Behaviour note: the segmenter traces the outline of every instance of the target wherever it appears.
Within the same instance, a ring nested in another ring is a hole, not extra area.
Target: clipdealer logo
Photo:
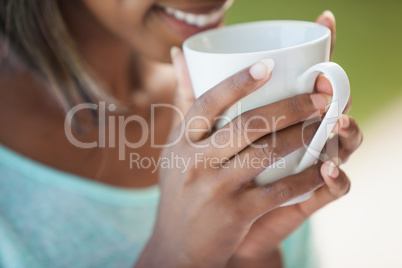
[[[225,126],[221,131],[226,131],[226,142],[216,140],[217,135],[211,135],[209,142],[201,143],[193,142],[190,137],[192,133],[207,132],[212,133],[213,127],[208,119],[202,116],[195,116],[185,121],[185,116],[180,109],[173,105],[169,104],[151,104],[151,117],[149,121],[138,115],[125,116],[112,114],[116,109],[116,105],[112,104],[106,105],[105,101],[98,104],[92,103],[78,104],[67,113],[64,124],[65,134],[70,143],[77,147],[85,149],[96,148],[118,148],[118,160],[125,161],[127,156],[127,149],[137,149],[142,147],[148,142],[152,148],[167,148],[175,145],[183,139],[191,146],[196,149],[204,149],[209,147],[213,147],[219,149],[241,147],[245,140],[249,146],[257,147],[265,147],[269,144],[255,144],[253,140],[249,140],[248,133],[253,132],[263,132],[272,135],[272,142],[268,145],[272,148],[276,147],[276,131],[280,122],[286,119],[286,116],[281,116],[277,118],[272,117],[270,120],[262,116],[257,115],[249,118],[246,122],[241,122],[241,127],[242,135],[235,135],[234,133],[239,133],[239,127],[236,123]],[[156,110],[160,108],[171,109],[178,115],[181,121],[179,132],[175,139],[170,141],[166,144],[157,144],[155,141],[156,134],[155,119]],[[73,133],[72,124],[74,116],[80,111],[87,110],[97,111],[98,117],[98,134],[97,140],[86,142],[80,141]],[[179,155],[169,159],[160,158],[158,159],[149,159],[130,150],[129,154],[130,167],[134,167],[141,168],[147,166],[150,168],[168,166],[168,159],[171,164],[176,162],[176,167],[181,163],[181,167],[186,167],[186,163],[192,162],[201,164],[199,158],[194,156],[193,159],[178,159]],[[137,124],[141,134],[138,140],[134,142],[127,140],[126,133],[126,129],[129,124]],[[303,145],[307,152],[317,159],[324,160],[328,159],[328,152],[323,152],[310,147],[305,141],[303,136]],[[304,129],[316,122],[321,120],[316,117],[320,114],[316,113],[310,116],[310,120],[304,122],[302,128],[302,137],[304,134]],[[264,128],[251,129],[253,120],[259,120],[264,123]],[[219,116],[214,118],[215,122],[231,122],[232,118],[225,116]],[[203,125],[207,127],[202,129],[196,128],[192,128],[193,123],[197,121],[203,121]],[[336,118],[326,125],[327,131],[331,132],[337,120]],[[241,103],[238,103],[238,113],[241,118]],[[203,159],[201,162],[206,163],[210,163],[211,159]],[[249,161],[254,163],[259,161],[255,159],[246,159]],[[277,158],[271,161],[271,163],[279,162]],[[337,150],[337,146],[331,149],[332,151]],[[276,156],[270,155],[269,157],[273,158]],[[219,163],[225,162],[220,159]]]

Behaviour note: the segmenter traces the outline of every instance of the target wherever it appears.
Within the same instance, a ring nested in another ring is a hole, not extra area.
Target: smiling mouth
[[[168,15],[191,26],[195,26],[199,28],[204,28],[216,24],[223,19],[225,13],[230,7],[233,3],[234,0],[228,0],[225,4],[220,7],[208,12],[203,13],[199,11],[186,11],[178,9],[168,6],[157,6],[162,10]]]

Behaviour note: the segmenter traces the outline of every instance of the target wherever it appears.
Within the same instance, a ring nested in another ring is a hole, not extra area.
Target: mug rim
[[[183,50],[187,50],[196,53],[204,54],[225,55],[248,54],[254,54],[270,52],[277,52],[289,50],[306,46],[322,41],[331,36],[331,32],[329,28],[315,22],[296,20],[265,20],[261,21],[257,21],[247,22],[235,24],[230,25],[201,32],[190,37],[185,40],[183,44]],[[206,35],[207,35],[228,29],[242,28],[257,25],[262,25],[264,24],[270,25],[281,24],[289,24],[308,25],[323,29],[325,31],[323,35],[313,40],[296,45],[281,48],[265,50],[257,51],[235,52],[226,52],[206,51],[198,50],[191,47],[190,43],[194,41],[194,39],[199,39]]]

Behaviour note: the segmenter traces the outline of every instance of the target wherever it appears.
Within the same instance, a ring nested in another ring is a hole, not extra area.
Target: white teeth
[[[166,7],[165,9],[166,13],[170,14],[168,15],[173,15],[175,11],[175,9],[170,7]]]
[[[202,27],[204,25],[208,25],[209,20],[207,16],[205,15],[201,15],[197,16],[195,23],[197,26]]]
[[[198,18],[197,17],[195,14],[192,14],[188,13],[190,14],[185,14],[184,21],[191,25],[196,25],[196,22]]]
[[[185,22],[190,25],[201,27],[199,28],[204,27],[217,23],[223,16],[224,12],[220,10],[218,11],[213,12],[210,14],[199,14],[187,13],[180,10],[174,10],[174,12],[173,13],[170,7],[168,12],[168,8],[165,8],[166,13],[170,14],[171,15],[177,19]]]
[[[179,10],[175,10],[173,14],[174,17],[180,20],[184,20],[186,16],[187,15],[183,12]]]
[[[187,24],[196,26],[201,28],[204,27],[215,24],[216,23],[223,18],[223,16],[226,10],[230,7],[233,2],[234,1],[230,0],[221,8],[222,9],[216,10],[208,14],[196,14],[184,12],[180,10],[170,7],[162,7],[166,13],[174,17],[179,20],[186,22]]]

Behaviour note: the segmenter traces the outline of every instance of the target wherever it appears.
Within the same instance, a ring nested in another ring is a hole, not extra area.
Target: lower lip
[[[208,26],[204,27],[199,27],[192,25],[190,25],[183,21],[177,19],[168,14],[164,11],[158,7],[157,11],[165,22],[172,28],[181,35],[185,38],[187,38],[193,35],[203,31],[211,29],[216,28],[221,25],[222,21],[223,23],[223,18],[218,21],[218,22]]]

